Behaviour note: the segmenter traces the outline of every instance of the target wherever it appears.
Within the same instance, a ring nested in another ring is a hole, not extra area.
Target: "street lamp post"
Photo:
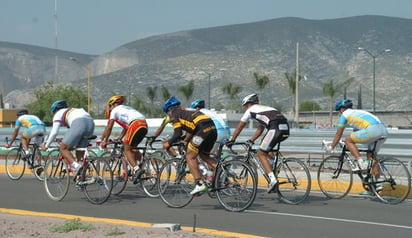
[[[210,110],[211,106],[211,78],[212,74],[207,72],[203,70],[201,72],[205,73],[208,77],[208,107]],[[220,69],[214,72],[220,71],[222,72],[226,70],[223,68],[221,69]]]
[[[360,47],[358,47],[358,50],[366,52],[368,55],[372,57],[373,61],[373,113],[376,114],[376,102],[375,104],[376,94],[376,58],[381,54],[373,54],[368,50],[364,48]],[[391,51],[390,49],[386,49],[381,52],[386,53],[387,53]]]
[[[90,114],[91,97],[90,94],[90,67],[83,63],[77,59],[73,57],[70,57],[71,60],[77,63],[83,67],[87,70],[87,81],[88,79],[87,84],[88,84],[87,88],[87,92],[88,108],[88,113]]]

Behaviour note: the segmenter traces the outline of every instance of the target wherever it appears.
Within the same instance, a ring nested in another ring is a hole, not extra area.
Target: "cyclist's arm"
[[[16,127],[13,132],[12,137],[8,145],[6,146],[10,147],[13,143],[17,137],[18,136],[19,128],[21,127]]]
[[[106,145],[111,134],[113,126],[114,126],[115,121],[114,119],[110,119],[108,122],[108,123],[101,137],[102,142],[101,147],[104,148],[105,148]]]
[[[60,121],[54,121],[53,124],[51,131],[48,137],[47,141],[42,149],[47,149],[51,144],[54,140],[58,133],[60,126]]]
[[[345,128],[343,127],[338,127],[338,128],[335,135],[331,145],[331,149],[333,150],[339,142],[343,134]]]
[[[239,135],[245,126],[246,126],[247,122],[241,121],[240,121],[233,134],[231,140],[235,141],[236,139]]]
[[[254,134],[249,140],[253,142],[262,134],[265,128],[264,125],[259,125],[257,129]]]

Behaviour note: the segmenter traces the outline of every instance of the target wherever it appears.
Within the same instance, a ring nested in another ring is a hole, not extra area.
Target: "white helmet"
[[[249,103],[253,104],[257,104],[259,101],[258,95],[255,93],[248,95],[247,96],[243,98],[242,102],[242,106],[243,106]]]

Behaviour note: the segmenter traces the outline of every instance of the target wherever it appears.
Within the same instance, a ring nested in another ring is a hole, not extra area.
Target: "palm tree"
[[[234,100],[237,94],[238,94],[242,91],[242,87],[240,86],[235,85],[229,82],[222,87],[222,91],[227,94],[228,94],[231,101],[231,105],[234,105]]]
[[[351,84],[353,83],[354,79],[354,77],[350,77],[341,84],[340,84],[344,89],[344,99],[348,98],[347,97],[347,89],[350,85]]]
[[[330,124],[332,128],[332,123],[333,101],[338,88],[338,86],[335,87],[333,81],[334,80],[330,80],[330,81],[324,84],[323,87],[323,93],[324,95],[329,97],[329,114]]]
[[[295,104],[296,96],[296,68],[292,74],[290,74],[287,72],[286,71],[285,76],[288,81],[289,89],[292,94],[292,112],[295,117],[296,109],[295,107],[296,103]],[[300,82],[302,78],[299,74],[298,79]]]
[[[162,94],[162,96],[165,102],[169,97],[170,99],[171,95],[167,88],[166,88],[163,84],[161,88]]]
[[[182,93],[184,95],[186,102],[187,106],[189,101],[189,100],[193,93],[194,89],[194,80],[190,80],[188,84],[187,85],[183,85],[178,87],[178,91]]]
[[[156,97],[157,86],[153,86],[155,87],[147,87],[147,94],[149,99],[151,103],[150,112],[150,116],[153,117],[154,101]]]
[[[269,79],[268,76],[264,75],[257,75],[259,74],[255,72],[253,75],[255,79],[256,85],[260,95],[260,100],[262,103],[263,94],[263,90],[268,83],[269,83]]]

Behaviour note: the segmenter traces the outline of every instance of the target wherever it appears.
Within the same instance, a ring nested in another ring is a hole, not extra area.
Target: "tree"
[[[332,127],[332,119],[333,105],[333,101],[338,88],[338,86],[335,87],[333,81],[334,80],[330,80],[330,81],[324,84],[323,87],[323,93],[324,95],[329,97],[329,114],[330,124]]]
[[[318,111],[320,110],[320,106],[317,102],[311,101],[305,101],[300,104],[299,111],[303,112],[308,111]]]
[[[256,85],[260,95],[260,101],[262,102],[263,95],[263,91],[265,87],[269,82],[269,78],[265,75],[257,75],[259,74],[255,72],[253,75],[255,79]]]
[[[182,93],[184,96],[186,101],[186,105],[188,105],[190,97],[192,96],[194,89],[194,80],[190,80],[188,84],[186,85],[182,85],[178,87],[178,91]]]
[[[349,78],[346,80],[341,84],[340,84],[344,89],[344,99],[348,98],[347,97],[347,89],[354,80],[354,77],[350,77],[352,78]]]
[[[290,74],[287,72],[286,71],[285,76],[288,82],[290,92],[292,93],[292,112],[294,116],[296,112],[296,107],[295,109],[296,104],[295,99],[296,101],[296,68],[292,74]],[[300,82],[302,78],[299,74],[298,79]]]
[[[171,95],[168,90],[163,84],[161,88],[162,96],[164,100],[165,101],[171,97]]]
[[[154,101],[156,97],[156,95],[157,87],[155,86],[153,87],[147,87],[147,94],[149,99],[151,103],[150,112],[150,116],[153,117]]]
[[[362,107],[362,89],[361,85],[359,85],[358,98],[358,104],[357,108],[360,109],[362,109],[363,105]]]
[[[35,89],[34,92],[36,99],[37,100],[27,105],[27,107],[30,113],[38,116],[42,120],[47,123],[51,123],[53,118],[53,114],[51,111],[51,106],[54,101],[62,99],[66,101],[70,107],[83,108],[87,109],[87,96],[81,91],[79,87],[74,88],[70,86],[60,85],[54,87],[53,82],[48,82],[40,89]]]
[[[222,87],[222,91],[227,94],[228,94],[231,102],[231,106],[233,106],[228,108],[234,109],[233,108],[234,102],[233,102],[237,94],[238,94],[242,91],[242,87],[240,86],[235,85],[231,83],[227,83]]]

